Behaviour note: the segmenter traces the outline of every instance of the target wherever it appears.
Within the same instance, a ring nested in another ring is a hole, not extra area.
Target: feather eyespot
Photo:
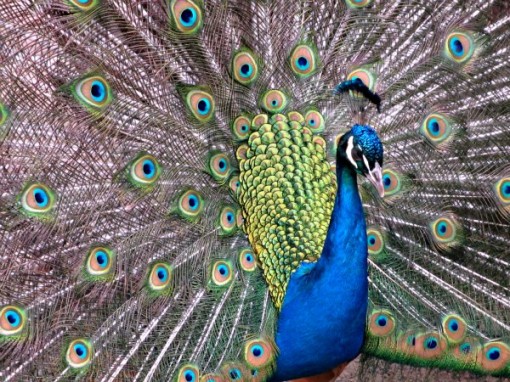
[[[312,75],[316,71],[317,67],[317,55],[313,47],[305,44],[298,44],[293,50],[290,56],[290,63],[292,70],[297,76],[302,78],[306,78]]]
[[[233,176],[229,181],[229,186],[232,191],[233,191],[234,195],[237,195],[237,193],[240,187],[240,181],[239,176]]]
[[[203,24],[203,16],[202,9],[197,4],[197,3],[191,0],[172,0],[170,4],[171,12],[176,29],[181,32],[187,34],[193,34],[199,31]]]
[[[386,310],[376,310],[371,313],[369,324],[369,333],[377,337],[385,337],[393,333],[395,329],[396,325],[395,319],[390,311]]]
[[[202,90],[193,90],[187,93],[186,99],[187,105],[193,116],[200,122],[204,123],[209,121],[213,118],[215,109],[215,104],[214,99],[212,95]]]
[[[93,350],[92,345],[89,340],[83,339],[76,339],[69,344],[67,348],[66,355],[66,360],[69,366],[76,369],[78,368],[82,368],[90,364],[93,354]]]
[[[239,257],[239,263],[241,267],[244,271],[251,272],[253,272],[256,268],[257,267],[256,262],[256,258],[252,250],[248,248],[247,248],[240,250]]]
[[[28,185],[21,194],[21,205],[24,211],[32,216],[43,216],[49,213],[54,208],[56,197],[53,191],[45,185],[41,183],[33,183]]]
[[[200,372],[197,366],[196,366],[192,364],[188,364],[183,366],[179,369],[179,371],[177,381],[180,382],[197,382],[202,379],[200,379]]]
[[[81,11],[87,12],[92,10],[98,6],[100,0],[68,0],[70,4],[76,8]]]
[[[481,348],[481,344],[477,339],[473,338],[466,338],[465,340],[461,341],[458,345],[454,347],[452,352],[455,357],[464,361],[471,361],[469,362],[475,361],[479,352]]]
[[[1,126],[6,122],[10,115],[10,112],[8,108],[4,104],[0,103],[0,126]],[[0,134],[0,138],[1,140],[1,136]]]
[[[439,333],[433,332],[418,335],[416,338],[416,343],[415,350],[417,355],[425,359],[431,359],[439,357],[443,354],[447,347],[446,340]]]
[[[497,182],[496,183],[494,187],[495,192],[498,199],[503,205],[504,206],[509,206],[510,208],[510,177],[506,177],[501,179]]]
[[[143,187],[149,186],[155,183],[158,179],[161,173],[161,168],[158,162],[155,157],[149,154],[141,153],[132,161],[129,167],[129,174],[128,178],[134,186]]]
[[[78,101],[87,108],[96,111],[105,109],[113,100],[113,96],[112,91],[107,81],[101,76],[97,75],[93,75],[78,81],[74,87],[74,94],[76,94]]]
[[[204,207],[204,201],[201,194],[197,190],[189,189],[181,194],[179,198],[177,211],[180,216],[186,219],[196,220],[200,216],[203,211]]]
[[[25,311],[19,307],[12,305],[5,305],[0,310],[0,336],[12,336],[19,335],[24,329],[26,325],[27,320]]]
[[[452,126],[450,121],[444,116],[438,113],[432,113],[425,118],[421,126],[420,131],[423,136],[431,143],[434,145],[438,145],[450,138],[452,131]]]
[[[172,287],[172,283],[173,269],[171,265],[165,262],[157,262],[152,265],[149,272],[148,279],[148,286],[151,290],[159,293],[164,292],[171,292]]]
[[[408,332],[401,333],[398,338],[397,343],[398,349],[407,355],[414,355],[416,351],[416,343],[417,336],[415,332],[413,331],[406,331]]]
[[[371,0],[346,0],[346,4],[351,8],[362,8],[368,6],[373,1]]]
[[[223,287],[228,285],[232,282],[234,275],[232,264],[227,260],[218,260],[211,266],[211,281],[213,285],[219,287]]]
[[[251,120],[247,117],[243,115],[241,115],[235,119],[232,125],[232,131],[234,136],[237,141],[243,141],[247,139],[249,137],[250,133]]]
[[[229,159],[227,155],[221,152],[214,151],[209,154],[209,158],[208,162],[209,172],[213,178],[217,181],[221,182],[225,182],[231,173],[231,167]]]
[[[237,227],[237,212],[235,208],[230,206],[226,206],[221,210],[219,218],[220,227],[224,235],[228,235],[232,234],[236,231]]]
[[[432,237],[435,242],[440,245],[452,245],[458,238],[458,228],[457,223],[448,217],[440,217],[431,223],[430,227],[432,232]]]
[[[113,268],[115,261],[115,256],[114,252],[110,249],[106,247],[102,246],[98,246],[90,249],[87,256],[86,267],[86,271],[88,275],[95,277],[103,277],[110,274]]]
[[[223,375],[225,380],[230,381],[243,381],[248,379],[249,373],[245,366],[239,362],[228,362],[221,367],[221,371]]]
[[[383,172],[382,179],[385,195],[385,197],[390,197],[398,193],[402,188],[402,184],[400,175],[396,172],[390,169],[384,169]]]
[[[268,112],[273,113],[279,113],[286,108],[288,101],[287,97],[282,91],[278,90],[269,90],[262,96],[261,103],[261,107]]]
[[[491,371],[497,371],[503,369],[507,364],[510,359],[510,347],[505,343],[501,341],[495,341],[484,344],[480,351],[481,355],[477,359],[484,370]]]
[[[468,33],[460,32],[453,32],[448,35],[445,42],[445,48],[446,56],[450,59],[458,63],[464,63],[468,61],[473,55],[475,48],[475,43],[472,37]]]
[[[232,63],[232,69],[235,80],[240,83],[244,85],[249,85],[253,83],[258,78],[259,72],[259,66],[256,57],[250,51],[246,50],[242,50],[234,55]]]
[[[311,133],[317,134],[323,132],[325,128],[325,122],[323,116],[318,111],[314,110],[311,110],[306,113],[304,117],[305,121],[305,125],[313,132]]]
[[[385,245],[384,237],[383,236],[379,230],[372,228],[371,228],[367,230],[367,241],[368,253],[371,255],[378,255],[382,253],[384,251]]]
[[[467,325],[465,321],[459,316],[455,314],[451,314],[446,316],[442,320],[442,326],[443,332],[447,338],[450,343],[454,343],[456,344],[461,342],[465,339],[467,332]]]
[[[349,80],[360,79],[372,92],[375,91],[376,81],[376,76],[371,71],[362,68],[358,68],[349,73],[347,79]],[[350,91],[351,95],[358,97],[363,98],[364,96],[355,92]]]
[[[247,342],[244,347],[244,359],[250,368],[260,369],[265,367],[269,365],[274,360],[275,356],[275,352],[272,345],[265,339],[254,339]]]

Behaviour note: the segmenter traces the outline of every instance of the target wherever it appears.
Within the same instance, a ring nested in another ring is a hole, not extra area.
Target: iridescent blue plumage
[[[370,126],[356,125],[341,138],[337,151],[337,160],[336,171],[338,188],[329,228],[320,259],[315,263],[303,263],[291,277],[277,324],[276,343],[280,352],[273,381],[280,381],[322,373],[356,357],[359,353],[364,338],[368,297],[367,264],[367,240],[365,219],[357,184],[357,172],[368,174],[375,167],[375,163],[383,164],[383,147],[375,131]],[[349,158],[353,155],[348,151],[357,150],[361,160],[354,165]],[[365,154],[372,167],[367,168],[362,158]],[[353,146],[348,143],[352,140]]]

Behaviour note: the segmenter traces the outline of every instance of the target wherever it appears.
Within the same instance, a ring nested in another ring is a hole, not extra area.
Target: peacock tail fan
[[[279,315],[291,275],[302,265],[319,261],[338,189],[334,169],[339,138],[355,124],[373,125],[384,145],[383,198],[360,177],[360,190],[366,219],[369,272],[369,305],[363,351],[368,373],[377,373],[377,360],[510,377],[510,51],[510,10],[501,1],[347,0],[301,2],[250,0],[3,0],[0,5],[0,380],[185,381],[268,380],[274,372],[279,352],[275,339]]]

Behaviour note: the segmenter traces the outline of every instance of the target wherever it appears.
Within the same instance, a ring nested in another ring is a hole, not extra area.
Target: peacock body
[[[197,0],[5,0],[0,5],[0,312],[0,376],[4,381],[68,380],[107,381],[281,381],[322,374],[363,354],[368,365],[380,358],[399,363],[510,377],[510,75],[509,71],[510,13],[504,1],[328,0],[313,2]]]

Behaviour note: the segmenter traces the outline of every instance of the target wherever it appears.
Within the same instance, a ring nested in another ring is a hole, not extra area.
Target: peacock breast
[[[244,228],[256,253],[275,306],[280,309],[292,274],[304,262],[315,262],[320,257],[326,236],[335,199],[336,179],[327,160],[325,140],[314,134],[314,126],[324,122],[318,112],[314,111],[304,116],[296,112],[272,115],[262,114],[255,116],[251,122],[250,133],[247,143],[239,147],[237,154],[240,164],[240,186],[238,193],[244,216]]]

